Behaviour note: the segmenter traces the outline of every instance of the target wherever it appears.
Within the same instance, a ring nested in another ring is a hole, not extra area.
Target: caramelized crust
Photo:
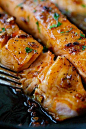
[[[25,30],[30,33],[35,37],[41,39],[42,42],[57,55],[63,55],[72,62],[82,77],[85,82],[86,82],[86,48],[86,42],[85,35],[74,25],[69,22],[66,17],[64,17],[55,5],[49,1],[45,1],[37,0],[38,1],[30,0],[24,0],[26,1],[20,0],[0,0],[1,4],[2,7],[10,14],[15,16],[17,20],[17,23]],[[5,6],[8,5],[9,5],[9,7]],[[29,21],[28,19],[29,17]]]
[[[17,72],[24,70],[22,69],[28,68],[35,59],[39,56],[42,51],[43,47],[35,40],[33,38],[22,31],[20,31],[20,32],[15,38],[11,38],[7,43],[2,49],[1,56],[1,63],[5,65],[15,71],[19,71]]]
[[[41,84],[39,84],[38,88],[35,90],[34,97],[37,101],[41,103],[41,104],[56,120],[60,121],[73,117],[83,114],[86,112],[86,92],[83,87],[80,76],[79,75],[72,64],[64,57],[58,57],[57,59],[50,68],[47,73],[44,80]]]
[[[36,60],[28,69],[24,70],[20,73],[19,72],[20,79],[21,77],[20,81],[22,84],[22,88],[23,88],[25,93],[30,95],[35,89],[37,86],[38,88],[38,85],[42,83],[45,78],[45,76],[50,67],[53,63],[54,62],[53,58],[54,60],[54,56],[49,50],[48,52],[40,54],[40,55]]]

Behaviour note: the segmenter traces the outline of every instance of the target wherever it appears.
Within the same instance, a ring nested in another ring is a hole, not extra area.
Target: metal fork
[[[11,70],[0,63],[0,85],[6,86],[19,88],[20,90],[21,84],[19,81],[18,73],[12,70]]]

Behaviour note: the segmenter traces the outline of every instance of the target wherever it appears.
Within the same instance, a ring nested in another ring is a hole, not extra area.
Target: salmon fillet
[[[20,76],[21,80],[20,78],[20,82],[22,83],[22,86],[21,86],[23,89],[25,93],[26,94],[30,95],[35,89],[37,86],[38,88],[38,85],[42,83],[42,82],[45,78],[45,76],[48,70],[53,63],[54,61],[54,56],[49,50],[48,52],[40,54],[40,55],[36,60],[28,69],[24,70],[20,73],[17,75]]]
[[[65,10],[71,13],[76,14],[80,14],[78,15],[82,14],[80,15],[86,15],[86,0],[49,0],[52,2],[56,4],[57,4],[57,5],[60,9]]]
[[[53,116],[53,118],[57,120],[58,121],[60,121],[73,117],[83,114],[86,112],[86,92],[83,87],[80,76],[79,75],[75,69],[75,68],[65,57],[61,57],[59,56],[49,69],[45,77],[45,78],[41,84],[39,84],[38,88],[36,88],[34,95],[34,99],[36,99],[45,109],[47,111]]]
[[[8,0],[0,0],[1,4],[2,7],[11,15],[15,16],[17,20],[16,20],[19,25],[26,31],[31,34],[35,37],[41,39],[41,40],[43,43],[45,45],[55,53],[55,55],[62,55],[69,59],[71,63],[75,66],[79,73],[82,77],[85,82],[86,82],[86,48],[86,40],[85,36],[82,31],[77,28],[76,26],[69,22],[65,16],[61,14],[61,13],[55,5],[49,1],[45,1],[37,0],[38,1],[30,0]],[[8,7],[6,6],[7,4],[8,6]],[[26,19],[30,18],[29,19],[29,20]]]
[[[9,17],[8,13],[7,15],[0,7],[0,60],[1,58],[1,51],[2,47],[6,44],[9,39],[16,36],[19,30],[19,28],[15,23],[15,18],[13,17]]]
[[[20,32],[16,37],[9,39],[6,45],[2,48],[1,55],[1,63],[13,70],[18,72],[24,70],[22,69],[28,68],[35,59],[39,56],[42,51],[43,47],[35,40],[31,37],[33,36],[28,35],[22,31],[20,29]]]
[[[7,14],[0,8],[0,49],[7,43],[8,39],[13,37],[16,36],[19,30],[19,28],[15,23],[15,18],[13,17],[11,17]]]

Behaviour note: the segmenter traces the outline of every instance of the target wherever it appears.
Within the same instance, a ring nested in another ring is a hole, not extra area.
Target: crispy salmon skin
[[[24,0],[26,1],[20,0],[0,0],[1,4],[1,5],[10,15],[14,15],[16,17],[17,21],[18,24],[25,30],[30,33],[35,37],[41,39],[42,42],[57,55],[62,55],[64,56],[72,62],[82,77],[85,82],[86,82],[86,49],[85,51],[86,45],[86,41],[85,36],[82,31],[77,28],[76,26],[69,22],[65,16],[61,14],[61,13],[55,5],[49,1],[44,0],[46,1],[36,0],[38,1],[30,0]],[[8,7],[5,5],[9,5]]]

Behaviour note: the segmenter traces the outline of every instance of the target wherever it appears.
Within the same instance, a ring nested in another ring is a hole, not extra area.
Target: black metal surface
[[[65,129],[73,129],[71,128],[79,129],[77,128],[82,129],[86,128],[86,115],[75,118],[70,119],[62,122],[57,122],[56,125],[54,121],[52,121],[45,113],[44,114],[40,106],[36,104],[36,106],[34,101],[33,101],[29,98],[23,94],[22,90],[18,89],[17,90],[13,88],[5,87],[7,86],[1,86],[0,84],[0,128],[3,129],[1,128],[21,129],[35,128],[40,129],[58,129],[64,128]],[[36,123],[37,121],[33,121],[33,117],[39,117],[38,118],[38,124]],[[36,115],[33,116],[32,113],[32,112],[36,112]],[[29,101],[29,105],[28,103]],[[35,122],[35,124],[33,123]]]

